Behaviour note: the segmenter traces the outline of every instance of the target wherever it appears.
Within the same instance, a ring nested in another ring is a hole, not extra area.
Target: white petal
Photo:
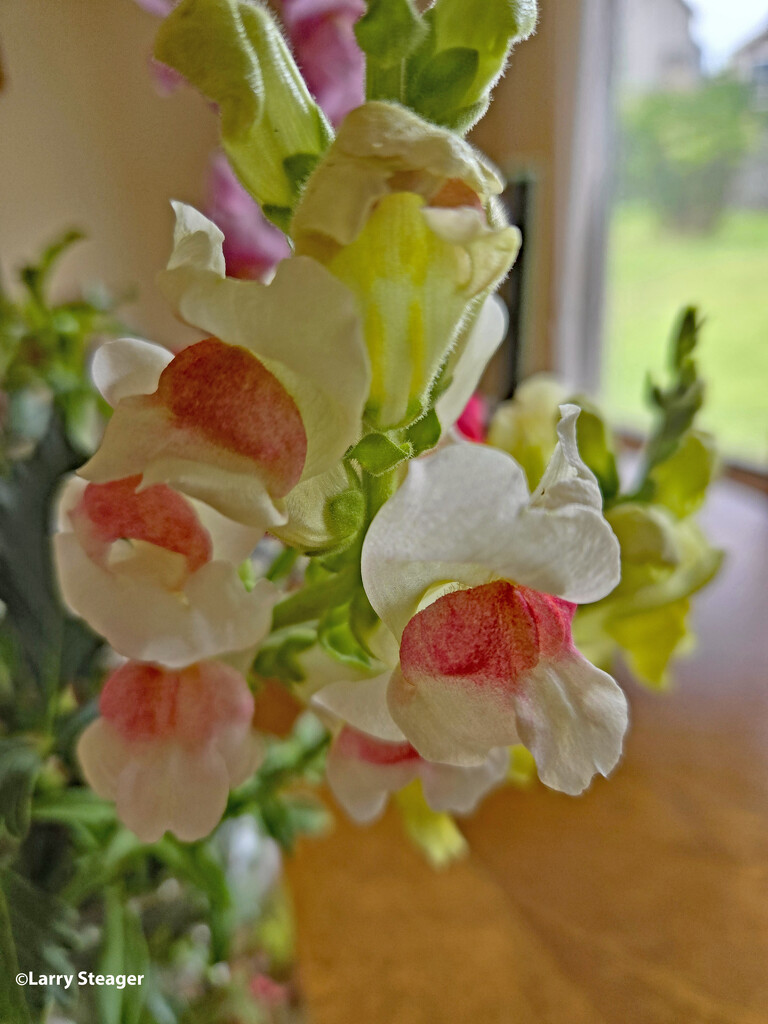
[[[166,349],[146,341],[132,338],[124,338],[104,342],[94,354],[91,370],[91,374],[95,385],[107,402],[114,408],[122,398],[140,394],[152,394],[157,388],[159,379],[163,370],[173,358],[173,354]]]
[[[432,809],[437,812],[449,811],[461,814],[471,813],[484,795],[504,781],[509,770],[509,750],[505,747],[500,747],[491,751],[483,763],[475,767],[460,767],[423,761],[421,766],[420,773],[425,798]]]
[[[87,782],[98,795],[105,799],[112,800],[116,798],[119,777],[128,762],[130,756],[128,747],[111,725],[102,718],[98,718],[87,726],[81,735],[77,747],[77,756]]]
[[[190,753],[171,741],[157,741],[138,745],[133,758],[120,777],[117,799],[117,815],[144,842],[155,842],[167,831],[173,831],[182,841],[193,841],[208,835],[219,822],[224,811],[229,791],[227,770],[223,760],[211,744],[201,753]]]
[[[475,390],[488,363],[505,336],[508,318],[504,304],[497,296],[491,296],[484,303],[477,319],[452,370],[452,382],[436,402],[435,409],[444,432],[448,430],[459,418]]]
[[[388,670],[372,679],[355,681],[339,680],[328,685],[314,695],[313,703],[359,731],[381,740],[392,742],[402,742],[405,738],[403,732],[394,722],[388,708],[387,699],[387,692],[392,672]]]
[[[236,788],[249,778],[258,768],[263,761],[265,752],[263,739],[258,735],[249,729],[231,728],[221,730],[217,733],[216,746],[225,763],[229,777],[228,784],[230,789]]]
[[[597,479],[581,458],[578,451],[576,429],[580,410],[578,406],[566,404],[560,406],[561,418],[557,426],[558,442],[547,468],[532,497],[532,507],[556,510],[568,505],[578,504],[587,506],[598,511],[602,511],[602,499]]]
[[[200,522],[212,538],[212,560],[228,561],[239,564],[249,557],[263,536],[264,531],[256,527],[243,525],[223,515],[205,503],[192,499],[192,503]]]
[[[615,766],[621,754],[623,738],[628,722],[627,702],[623,692],[609,675],[596,668],[578,654],[553,661],[542,661],[521,680],[520,695],[515,703],[521,740],[534,756],[540,779],[550,787],[572,795],[581,794],[597,771],[606,777]]]
[[[107,571],[88,558],[74,534],[57,534],[53,540],[60,586],[65,603],[107,639],[118,653],[144,661],[156,661],[171,667],[181,667],[206,658],[248,647],[261,641],[269,630],[272,607],[278,598],[278,590],[266,580],[261,580],[250,594],[245,591],[235,566],[224,562],[209,562],[192,575],[185,589],[185,600],[153,584]]]
[[[176,203],[177,225],[175,248],[167,270],[159,276],[162,289],[185,321],[229,344],[242,346],[253,352],[284,386],[298,406],[309,442],[303,477],[311,477],[332,467],[360,435],[362,411],[369,391],[370,368],[357,306],[353,294],[318,263],[303,256],[281,261],[271,284],[225,278],[217,255],[221,250],[221,232],[200,214]]]
[[[109,421],[101,447],[77,473],[91,482],[105,482],[143,473],[142,487],[157,483],[166,483],[185,494],[209,505],[223,515],[262,532],[270,526],[284,523],[286,517],[272,500],[252,461],[243,456],[227,452],[200,438],[188,439],[182,432],[173,430],[167,413],[156,404],[137,396],[123,399]]]
[[[512,746],[519,741],[515,708],[508,689],[479,687],[472,677],[434,677],[417,685],[409,684],[399,670],[393,673],[387,695],[390,713],[407,738],[425,760],[466,767],[482,765],[492,748]]]
[[[415,758],[401,763],[389,764],[375,764],[346,755],[337,739],[331,747],[326,764],[326,779],[335,797],[353,820],[359,823],[371,822],[382,815],[389,794],[402,788],[417,776],[420,762]]]
[[[365,538],[362,556],[363,585],[375,611],[398,638],[426,590],[435,584],[455,580],[471,587],[489,581],[495,573],[500,554],[513,541],[517,515],[529,499],[523,471],[511,457],[493,448],[461,442],[410,464],[405,484],[378,512]]]

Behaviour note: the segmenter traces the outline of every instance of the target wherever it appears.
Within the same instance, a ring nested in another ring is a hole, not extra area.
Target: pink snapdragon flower
[[[389,644],[377,642],[385,670],[368,680],[334,682],[314,695],[315,703],[354,728],[391,743],[408,742],[425,760],[463,767],[481,766],[495,748],[522,743],[533,753],[540,779],[548,786],[570,794],[582,793],[596,773],[608,775],[618,762],[627,725],[627,702],[616,681],[583,658],[574,645],[570,627],[575,605],[598,600],[615,588],[620,576],[619,543],[602,514],[602,502],[597,480],[579,456],[576,440],[577,406],[563,405],[558,444],[538,488],[530,495],[521,466],[492,447],[457,443],[411,463],[405,483],[377,514],[366,536],[361,557],[363,585],[388,634]]]
[[[168,830],[184,841],[194,841],[209,834],[222,817],[230,789],[242,783],[255,771],[262,757],[262,744],[250,726],[255,701],[243,677],[230,665],[207,660],[178,671],[129,660],[109,677],[100,695],[100,717],[84,731],[78,745],[78,756],[88,783],[103,798],[115,801],[118,816],[143,842],[155,842]]]
[[[487,430],[486,424],[487,412],[486,404],[483,397],[476,391],[469,400],[456,424],[456,428],[461,435],[469,440],[481,443],[485,441]]]
[[[259,206],[239,182],[224,153],[220,151],[211,156],[206,211],[210,218],[224,234],[223,250],[227,276],[244,279],[267,280],[278,262],[290,255],[290,247],[284,234],[264,217]]]
[[[354,35],[354,24],[366,10],[364,0],[283,0],[283,18],[299,65],[310,91],[333,125],[337,125],[352,109],[363,103],[365,98],[365,60]]]

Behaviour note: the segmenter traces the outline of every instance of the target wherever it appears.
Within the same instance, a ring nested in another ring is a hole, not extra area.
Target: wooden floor
[[[289,868],[297,909],[302,977],[313,1024],[768,1024],[768,524],[764,499],[734,485],[721,484],[707,512],[709,532],[730,552],[726,570],[697,606],[700,647],[680,668],[674,692],[659,698],[628,684],[633,720],[623,763],[610,781],[599,780],[585,797],[574,800],[538,787],[529,792],[506,790],[491,797],[464,827],[473,851],[467,861],[440,873],[430,870],[404,840],[394,815],[363,831],[341,821],[328,839],[305,843]]]

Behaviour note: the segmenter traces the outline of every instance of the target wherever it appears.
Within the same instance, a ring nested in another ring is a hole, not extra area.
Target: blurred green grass
[[[607,277],[607,313],[601,402],[616,425],[645,428],[650,420],[643,404],[644,382],[648,370],[658,377],[663,373],[669,336],[679,310],[685,304],[696,304],[705,320],[699,353],[701,371],[708,383],[707,401],[700,425],[715,433],[724,455],[768,468],[768,212],[737,211],[727,213],[716,233],[705,237],[683,236],[665,231],[651,212],[639,206],[619,205],[612,218]]]

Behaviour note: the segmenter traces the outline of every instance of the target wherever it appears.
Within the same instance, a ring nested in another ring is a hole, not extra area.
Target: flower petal
[[[346,726],[334,740],[326,762],[326,777],[333,794],[354,821],[361,823],[373,821],[383,812],[389,794],[398,790],[417,777],[421,759],[408,743],[384,743]]]
[[[166,272],[160,276],[160,285],[182,319],[228,343],[249,349],[282,384],[297,404],[308,440],[304,477],[313,476],[332,467],[360,434],[362,412],[368,392],[371,373],[354,296],[316,261],[301,257],[281,261],[270,285],[223,277],[222,235],[214,225],[191,207],[173,203],[177,219],[174,250]]]
[[[121,399],[133,395],[152,394],[156,389],[162,372],[173,357],[173,353],[162,347],[140,339],[124,338],[104,342],[95,353],[91,368],[91,375],[95,385],[107,402],[115,409]]]
[[[453,365],[449,363],[448,372],[452,378],[449,386],[437,400],[435,409],[444,432],[453,426],[461,415],[477,386],[488,363],[504,338],[508,320],[506,308],[501,300],[495,295],[487,298],[465,342],[458,346],[460,353]]]
[[[86,780],[96,793],[104,799],[115,800],[117,793],[119,778],[130,757],[129,748],[116,729],[102,718],[98,718],[87,726],[81,735],[77,747],[77,756]]]
[[[627,698],[612,678],[574,652],[569,656],[554,660],[543,660],[525,675],[524,687],[516,704],[518,724],[521,740],[534,756],[539,776],[547,786],[576,796],[587,787],[596,772],[607,776],[618,762],[628,721]]]
[[[420,773],[424,795],[431,809],[437,812],[449,811],[460,814],[470,814],[489,791],[502,783],[506,777],[509,769],[509,750],[505,747],[500,747],[491,751],[485,761],[478,766],[464,767],[422,761]]]
[[[596,477],[581,459],[578,449],[576,429],[580,410],[577,405],[565,404],[559,407],[561,416],[556,428],[558,441],[544,474],[532,496],[532,507],[556,510],[568,505],[583,505],[598,511],[602,510],[602,498]]]
[[[251,593],[246,592],[234,566],[225,562],[209,562],[191,576],[181,597],[149,582],[110,572],[96,564],[86,555],[74,534],[57,534],[53,541],[62,595],[67,606],[81,616],[121,654],[144,661],[157,661],[172,667],[180,667],[202,659],[245,648],[262,640],[269,630],[272,607],[279,596],[276,588],[266,580],[259,581]]]
[[[523,471],[508,455],[490,448],[462,442],[439,450],[426,458],[412,461],[404,484],[377,514],[366,536],[362,554],[362,573],[365,590],[375,610],[398,638],[427,589],[436,584],[456,580],[470,587],[487,582],[495,575],[500,551],[513,542],[517,516],[529,499]]]
[[[405,738],[403,732],[394,722],[388,708],[387,693],[392,671],[388,670],[370,679],[352,680],[338,680],[322,688],[312,698],[313,704],[351,726],[358,731],[387,742],[402,742]]]

